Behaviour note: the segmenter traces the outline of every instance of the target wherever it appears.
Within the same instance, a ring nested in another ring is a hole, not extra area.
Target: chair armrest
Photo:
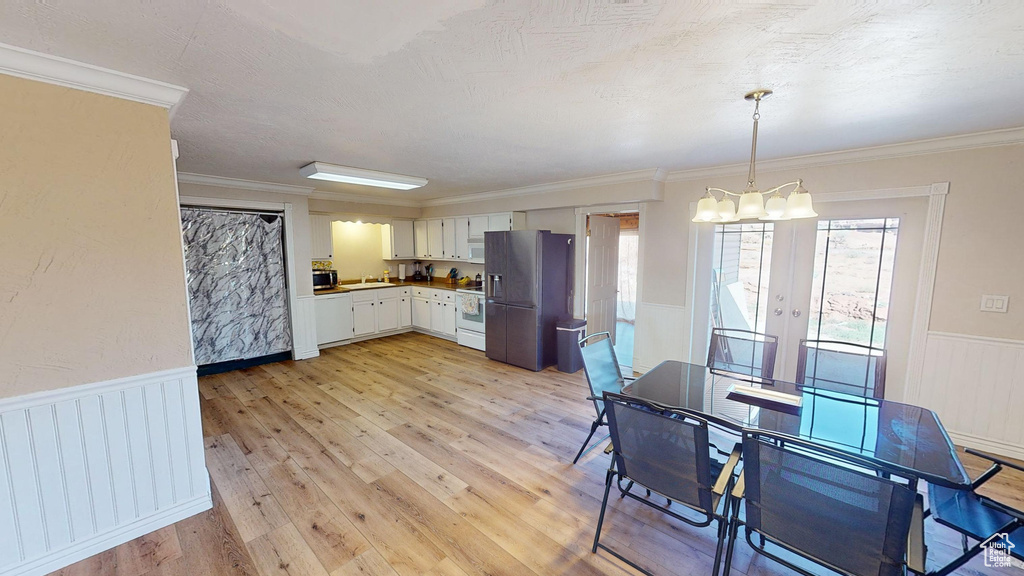
[[[913,510],[907,545],[907,556],[906,563],[909,570],[918,574],[925,574],[926,548],[924,540],[924,521],[923,498],[920,494],[917,494]]]
[[[614,446],[613,444],[610,440],[609,442],[605,448],[604,451],[605,454],[611,454],[614,450]]]
[[[999,457],[997,457],[988,453],[979,451],[971,448],[966,448],[965,452],[972,455],[977,456],[1003,466],[1019,471],[1024,472],[1024,466],[1019,465]]]
[[[1008,506],[992,499],[988,497],[979,495],[979,499],[982,504],[990,508],[992,508],[1013,518],[1020,522],[1024,522],[1024,512]]]
[[[712,489],[713,493],[719,496],[724,495],[730,480],[740,460],[742,452],[742,445],[737,443],[724,466]]]
[[[732,497],[738,499],[743,498],[745,490],[745,483],[744,472],[741,472],[731,493]]]

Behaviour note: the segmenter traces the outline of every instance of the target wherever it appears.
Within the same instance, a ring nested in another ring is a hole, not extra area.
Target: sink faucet
[[[361,277],[361,283],[365,284],[366,283],[367,275],[364,273]]]

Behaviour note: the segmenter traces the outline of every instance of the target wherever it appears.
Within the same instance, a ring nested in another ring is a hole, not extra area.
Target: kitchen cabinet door
[[[377,301],[377,331],[380,332],[398,329],[400,319],[399,314],[398,298],[395,296],[388,298],[383,298]],[[393,288],[389,291],[396,291]]]
[[[488,216],[488,231],[508,231],[512,230],[512,221],[510,213],[504,213],[500,214],[493,214]]]
[[[456,336],[457,309],[454,302],[445,302],[442,304],[443,316],[443,333],[449,336]]]
[[[452,260],[456,258],[456,220],[453,218],[447,218],[442,220],[442,259]]]
[[[333,245],[332,220],[330,216],[314,214],[310,216],[311,238],[311,260],[328,260],[333,258]]]
[[[414,252],[416,258],[427,258],[429,249],[428,242],[428,221],[424,220],[416,220],[413,225],[414,227]]]
[[[412,299],[407,296],[399,299],[399,328],[408,328],[413,325],[412,316]]]
[[[436,332],[442,332],[444,328],[444,313],[443,302],[439,301],[431,301],[430,306],[430,329]]]
[[[412,298],[412,320],[413,326],[422,329],[429,330],[430,328],[432,301],[421,298]]]
[[[391,247],[393,256],[390,258],[399,259],[410,259],[415,258],[414,223],[410,220],[393,220],[391,224]]]
[[[484,215],[482,216],[472,216],[468,218],[469,224],[469,238],[483,241],[485,231],[488,231],[489,220],[488,216]]]
[[[438,259],[443,259],[443,228],[441,219],[427,220],[427,258]]]
[[[376,320],[376,301],[369,301],[367,302],[355,302],[353,305],[353,335],[357,337],[375,333],[377,331]]]
[[[316,297],[314,303],[318,345],[328,343],[351,339],[353,335],[352,326],[352,304],[349,294],[333,296],[322,296]]]
[[[469,253],[469,217],[454,218],[455,232],[455,260],[468,260],[470,256]]]

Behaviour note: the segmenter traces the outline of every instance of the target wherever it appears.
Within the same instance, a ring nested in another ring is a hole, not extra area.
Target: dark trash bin
[[[586,326],[586,320],[573,318],[559,321],[556,328],[557,332],[557,370],[566,373],[575,373],[583,367],[583,362],[578,343],[582,337]]]

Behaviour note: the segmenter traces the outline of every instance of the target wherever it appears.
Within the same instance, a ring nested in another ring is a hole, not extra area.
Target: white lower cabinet
[[[353,302],[353,335],[357,337],[375,333],[377,330],[375,301],[364,301],[362,302]]]
[[[442,310],[443,301],[431,301],[430,328],[431,330],[439,332],[443,330],[444,321],[443,308]]]
[[[394,330],[398,328],[400,320],[399,303],[397,290],[381,291],[391,293],[383,297],[383,294],[377,302],[377,331],[381,332]]]
[[[411,293],[411,288],[405,287],[400,289],[399,308],[399,328],[410,328],[413,324],[413,313]]]
[[[412,300],[412,323],[414,327],[429,330],[430,328],[431,302],[429,299],[413,297]]]
[[[317,296],[314,301],[318,345],[333,342],[349,339],[353,337],[353,315],[351,295],[346,293]]]
[[[442,306],[443,310],[442,323],[443,328],[441,331],[445,334],[452,337],[456,336],[456,331],[457,313],[455,303],[445,301]]]

